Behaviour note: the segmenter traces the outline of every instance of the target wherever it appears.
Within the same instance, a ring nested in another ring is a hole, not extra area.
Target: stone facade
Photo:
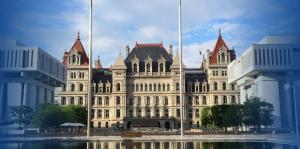
[[[108,128],[118,126],[122,126],[126,129],[147,127],[151,127],[165,129],[176,129],[180,128],[180,111],[179,82],[180,78],[179,73],[179,55],[177,52],[173,58],[172,45],[167,51],[164,47],[162,43],[156,44],[136,44],[132,50],[126,45],[126,58],[123,59],[120,52],[116,61],[111,68],[102,68],[99,58],[96,62],[96,66],[93,70],[93,75],[92,122],[94,127]],[[212,52],[208,52],[207,58],[204,59],[200,68],[184,68],[183,74],[184,86],[184,120],[186,128],[198,128],[201,126],[200,117],[201,111],[203,107],[212,106],[218,104],[239,104],[239,93],[235,86],[227,83],[227,66],[235,57],[234,51],[228,49],[220,34],[216,46]],[[79,105],[86,106],[88,77],[88,64],[84,62],[87,58],[82,45],[79,38],[79,36],[70,52],[65,52],[64,61],[68,68],[67,84],[60,89],[59,96],[59,104],[64,105]]]

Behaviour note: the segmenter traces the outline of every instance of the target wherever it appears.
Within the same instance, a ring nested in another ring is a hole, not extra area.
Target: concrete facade
[[[29,47],[21,44],[16,41],[12,40],[1,40],[0,57],[0,107],[0,111],[1,121],[7,120],[8,112],[8,108],[12,106],[18,106],[22,105],[29,106],[34,110],[36,110],[38,104],[45,103],[54,103],[54,88],[61,85],[65,83],[65,79],[66,67],[57,60],[38,47]]]
[[[300,104],[299,100],[297,100],[300,96],[299,92],[300,88],[299,81],[300,83],[300,37],[276,36],[267,36],[255,45],[254,43],[251,47],[244,51],[239,60],[233,61],[228,67],[228,77],[230,83],[237,83],[240,90],[241,102],[245,101],[246,97],[254,96],[259,97],[263,100],[273,104],[274,108],[274,113],[275,119],[273,127],[280,128],[291,129],[295,129],[295,108],[299,107]],[[297,112],[299,117],[299,108]]]

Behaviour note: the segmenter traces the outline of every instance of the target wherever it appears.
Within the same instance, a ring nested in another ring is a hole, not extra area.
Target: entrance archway
[[[170,129],[170,123],[171,122],[167,121],[165,123],[165,129],[168,130]]]

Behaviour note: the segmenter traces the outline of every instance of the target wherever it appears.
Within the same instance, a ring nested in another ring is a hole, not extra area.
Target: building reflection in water
[[[151,141],[139,142],[128,140],[124,141],[100,141],[82,142],[84,141],[78,142],[74,141],[66,142],[54,142],[56,141],[48,142],[34,142],[12,143],[13,142],[6,143],[0,142],[0,149],[86,149],[143,149],[297,149],[296,146],[277,144],[264,142],[210,142],[188,141],[189,142],[181,141]]]

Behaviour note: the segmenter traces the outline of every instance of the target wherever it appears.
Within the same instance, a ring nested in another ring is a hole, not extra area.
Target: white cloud
[[[177,30],[178,25],[177,0],[153,0],[149,1],[133,0],[94,0],[93,21],[94,41],[95,57],[98,55],[103,58],[103,65],[106,66],[113,64],[115,56],[120,50],[122,51],[125,44],[133,45],[135,41],[142,42],[164,42],[165,46],[169,44],[177,44]],[[247,16],[249,12],[254,16],[262,12],[269,13],[274,9],[278,10],[277,5],[272,4],[270,0],[262,1],[258,0],[250,1],[228,0],[224,1],[216,0],[183,0],[183,29],[186,42],[184,48],[187,52],[184,54],[187,67],[199,67],[201,58],[197,52],[201,49],[213,48],[216,40],[216,33],[220,27],[223,34],[229,42],[226,43],[239,44],[249,36],[255,35],[256,31],[250,31],[248,26],[234,21],[230,21],[242,16]],[[88,48],[87,40],[88,36],[89,0],[67,0],[63,2],[67,9],[63,11],[53,14],[28,14],[30,19],[41,24],[33,26],[26,26],[23,30],[30,34],[34,33],[35,36],[44,42],[51,51],[50,53],[54,53],[59,59],[62,55],[64,49],[69,49],[72,45],[75,38],[78,28],[81,33],[81,38],[86,49]],[[268,5],[267,10],[261,10],[263,6]],[[204,37],[212,34],[215,36]],[[215,20],[223,20],[216,23]],[[255,12],[251,10],[260,10]],[[50,24],[52,27],[46,26]]]

